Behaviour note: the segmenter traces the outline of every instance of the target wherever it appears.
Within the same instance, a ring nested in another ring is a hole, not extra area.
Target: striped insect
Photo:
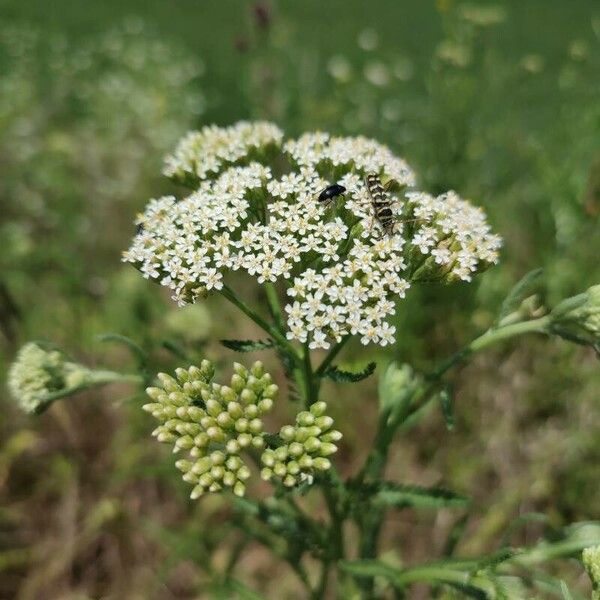
[[[396,221],[391,208],[392,202],[388,193],[389,189],[396,183],[393,179],[384,187],[378,174],[374,173],[368,173],[365,178],[365,183],[370,199],[374,214],[376,220],[382,228],[385,235],[393,235]]]

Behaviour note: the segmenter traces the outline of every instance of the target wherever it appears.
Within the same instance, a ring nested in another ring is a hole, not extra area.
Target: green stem
[[[224,297],[238,308],[260,327],[272,337],[282,348],[286,350],[295,361],[299,361],[299,356],[297,351],[277,328],[271,325],[258,314],[236,295],[232,289],[224,285],[220,292]]]
[[[316,379],[315,379],[310,357],[310,351],[307,343],[303,350],[303,368],[302,375],[304,379],[306,391],[305,402],[306,408],[309,408],[317,399]]]
[[[329,366],[339,353],[344,347],[350,339],[351,335],[347,335],[339,342],[335,345],[316,370],[315,375],[320,378],[325,372]]]
[[[439,367],[426,376],[423,384],[415,389],[402,403],[402,408],[390,421],[390,410],[383,411],[380,415],[376,437],[372,449],[356,479],[359,484],[365,479],[377,480],[382,477],[386,466],[390,446],[399,427],[407,423],[418,413],[425,410],[428,404],[435,399],[435,393],[439,388],[442,378],[449,370],[475,353],[507,339],[528,333],[545,333],[551,319],[547,316],[488,330],[465,347],[441,363]],[[376,555],[379,535],[384,515],[382,511],[371,515],[362,515],[357,519],[361,532],[361,558],[371,558]],[[365,585],[370,586],[373,582],[368,580]]]
[[[36,412],[43,412],[52,402],[78,393],[87,389],[112,383],[121,383],[144,384],[144,379],[142,376],[133,374],[124,374],[105,370],[97,371],[90,370],[87,374],[85,380],[79,384],[74,386],[55,391],[45,395]]]
[[[263,285],[271,313],[279,330],[283,329],[283,317],[279,300],[275,287],[271,282],[267,282]]]

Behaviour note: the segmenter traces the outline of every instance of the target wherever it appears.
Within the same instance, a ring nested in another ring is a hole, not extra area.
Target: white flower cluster
[[[183,140],[175,156],[168,159],[167,171],[196,179],[195,191],[180,201],[170,196],[151,201],[138,219],[139,232],[128,251],[124,253],[124,261],[133,263],[145,276],[170,288],[179,304],[190,303],[211,290],[222,290],[224,274],[241,270],[260,282],[283,282],[287,299],[287,338],[325,349],[348,334],[360,336],[363,343],[387,344],[394,342],[395,328],[386,321],[395,312],[394,298],[403,298],[412,281],[423,279],[470,279],[474,273],[497,261],[500,238],[491,234],[483,212],[451,192],[435,198],[412,190],[415,176],[403,160],[393,155],[388,148],[366,138],[335,138],[323,133],[306,134],[297,139],[281,142],[281,133],[274,125],[242,123],[225,129],[210,127]],[[397,182],[388,197],[396,222],[393,235],[386,235],[377,220],[363,177],[373,171],[383,179]],[[318,202],[319,192],[335,182],[345,187],[346,192],[329,204]],[[289,168],[282,174],[275,175],[275,167],[280,171],[283,157]],[[280,144],[279,157],[268,154]]]
[[[414,230],[409,243],[423,255],[430,255],[434,263],[447,271],[449,277],[471,282],[473,274],[486,264],[494,264],[498,261],[502,238],[492,233],[483,210],[462,199],[455,192],[451,191],[435,197],[421,192],[410,192],[406,194],[408,212],[418,225]]]
[[[346,171],[363,173],[372,172],[382,173],[388,178],[396,181],[401,185],[414,185],[415,181],[414,173],[404,160],[392,154],[389,148],[373,140],[361,136],[355,137],[331,137],[328,133],[307,133],[294,140],[287,141],[282,148],[295,164],[313,169],[326,168],[331,165],[335,168],[347,167]]]
[[[212,125],[189,133],[180,141],[174,153],[165,159],[164,175],[184,179],[190,176],[200,179],[205,179],[210,174],[214,175],[218,173],[226,166],[248,157],[251,152],[267,148],[272,145],[279,146],[283,137],[283,132],[276,126],[267,122],[248,122],[242,121],[230,127],[223,128]]]

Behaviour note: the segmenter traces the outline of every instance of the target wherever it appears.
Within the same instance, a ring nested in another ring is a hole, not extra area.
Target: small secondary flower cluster
[[[475,273],[498,261],[500,238],[491,233],[483,212],[452,192],[435,197],[413,190],[414,174],[402,159],[394,156],[387,147],[363,137],[332,137],[325,133],[308,133],[295,140],[283,141],[283,134],[272,124],[243,122],[228,128],[208,127],[185,138],[174,155],[168,158],[166,172],[183,181],[193,182],[196,190],[181,201],[169,196],[151,201],[137,220],[139,232],[123,259],[134,264],[144,276],[172,289],[173,297],[181,304],[191,303],[211,290],[222,290],[225,273],[242,270],[260,282],[284,282],[287,296],[287,338],[325,349],[346,335],[359,335],[363,343],[389,344],[394,341],[395,329],[386,320],[395,312],[394,298],[402,298],[412,282],[424,279],[469,281]],[[389,192],[390,206],[396,221],[393,234],[385,235],[374,211],[364,180],[366,173],[378,172],[383,182],[394,182],[394,191]],[[328,207],[318,200],[319,192],[334,182],[347,188],[343,198],[336,198]],[[276,178],[273,169],[287,163],[287,172]]]
[[[167,176],[185,180],[192,176],[201,180],[208,176],[217,174],[226,166],[248,157],[254,151],[259,152],[271,146],[279,146],[283,137],[283,132],[276,126],[267,122],[248,122],[242,121],[230,127],[223,128],[215,126],[208,126],[199,131],[190,132],[180,141],[174,153],[166,158],[163,172]]]
[[[29,413],[37,413],[42,411],[55,399],[65,392],[79,388],[91,381],[94,372],[80,364],[67,361],[65,355],[57,350],[48,350],[35,343],[31,342],[22,347],[8,373],[8,387],[11,394],[23,410]]]
[[[239,454],[245,448],[260,448],[264,447],[262,416],[271,410],[278,388],[258,360],[248,371],[242,364],[234,363],[234,373],[229,386],[213,383],[214,367],[209,361],[203,360],[200,367],[191,366],[187,369],[177,368],[175,378],[163,373],[157,374],[162,387],[148,387],[147,394],[153,401],[142,407],[162,423],[152,433],[159,441],[174,444],[174,452],[186,450],[190,458],[177,461],[176,465],[184,474],[182,479],[195,485],[190,495],[194,500],[207,492],[213,492],[230,487],[236,495],[243,496],[245,492],[245,482],[251,473]]]
[[[266,449],[263,453],[261,459],[264,466],[261,472],[262,479],[268,480],[278,478],[286,487],[292,487],[305,481],[312,483],[314,472],[325,471],[331,469],[331,463],[328,457],[337,451],[337,447],[333,442],[339,441],[342,437],[341,433],[333,428],[333,419],[325,414],[327,407],[326,402],[320,401],[313,404],[308,411],[302,411],[296,417],[296,424],[281,427],[279,435],[284,444],[274,449]]]

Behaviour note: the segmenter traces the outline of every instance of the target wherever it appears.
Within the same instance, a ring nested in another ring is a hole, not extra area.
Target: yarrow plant
[[[469,499],[448,490],[404,484],[385,479],[388,454],[395,435],[416,425],[432,403],[439,402],[449,428],[454,424],[452,395],[444,377],[455,366],[488,347],[526,333],[552,335],[599,350],[600,338],[598,285],[549,309],[538,301],[539,270],[526,275],[506,297],[492,326],[429,373],[418,373],[408,365],[389,364],[380,374],[378,425],[372,447],[359,471],[344,478],[333,463],[343,437],[329,411],[336,401],[325,397],[321,384],[325,378],[341,384],[361,381],[375,372],[375,362],[354,373],[333,364],[347,343],[354,339],[363,345],[391,345],[399,335],[391,320],[411,287],[430,282],[467,282],[498,261],[502,239],[490,229],[484,212],[452,191],[436,196],[417,190],[415,175],[405,161],[377,142],[363,137],[337,137],[319,131],[288,140],[276,125],[265,122],[241,122],[229,127],[210,126],[186,135],[165,162],[164,173],[187,190],[181,195],[153,199],[136,219],[137,233],[122,260],[135,266],[143,276],[167,288],[178,305],[196,304],[213,293],[233,304],[263,332],[260,340],[222,340],[224,346],[238,352],[274,350],[289,382],[295,417],[271,433],[266,416],[281,403],[279,387],[260,361],[248,367],[236,362],[227,386],[215,382],[215,366],[208,360],[151,378],[145,369],[139,379],[150,401],[143,406],[159,423],[152,435],[184,456],[175,461],[195,500],[209,493],[233,493],[238,525],[246,539],[256,539],[290,564],[310,599],[326,598],[335,581],[337,597],[367,598],[404,597],[415,582],[477,598],[524,598],[528,587],[559,590],[565,585],[534,566],[546,558],[577,554],[600,543],[600,525],[587,523],[568,527],[552,540],[520,550],[505,543],[490,556],[454,558],[456,531],[451,534],[444,557],[425,565],[394,565],[379,559],[382,524],[388,511],[410,507],[465,509]],[[26,406],[50,406],[48,391],[70,387],[51,378],[63,359],[25,348],[12,369],[11,391]],[[227,570],[218,580],[226,597],[257,597],[231,574],[241,550],[234,548]],[[307,513],[301,498],[315,489],[322,492],[327,518]],[[262,306],[251,306],[239,293],[254,280],[266,298]],[[272,485],[273,497],[255,501],[255,491],[265,489],[254,473]],[[305,556],[320,563],[319,573],[307,572]],[[368,180],[380,182],[382,191],[375,202]],[[595,556],[586,551],[585,561],[595,578]],[[145,352],[128,340],[139,355]]]
[[[471,280],[474,274],[497,262],[501,239],[490,231],[483,212],[452,192],[436,197],[414,190],[414,172],[387,148],[370,139],[334,137],[324,133],[305,134],[299,138],[285,141],[282,131],[269,123],[241,123],[229,128],[210,127],[188,135],[166,161],[165,173],[180,181],[196,183],[194,192],[180,200],[170,196],[151,201],[136,222],[141,229],[123,259],[139,268],[143,275],[169,288],[180,305],[193,302],[210,292],[224,290],[226,275],[239,270],[257,279],[259,284],[281,284],[285,289],[286,337],[324,350],[349,335],[359,335],[363,344],[389,344],[395,342],[395,328],[387,321],[395,312],[394,298],[403,298],[413,282],[425,280]],[[373,212],[363,177],[370,172],[397,183],[400,191],[390,199],[397,222],[394,235],[385,236]],[[347,189],[344,197],[333,206],[323,206],[318,199],[319,191],[336,181]]]

